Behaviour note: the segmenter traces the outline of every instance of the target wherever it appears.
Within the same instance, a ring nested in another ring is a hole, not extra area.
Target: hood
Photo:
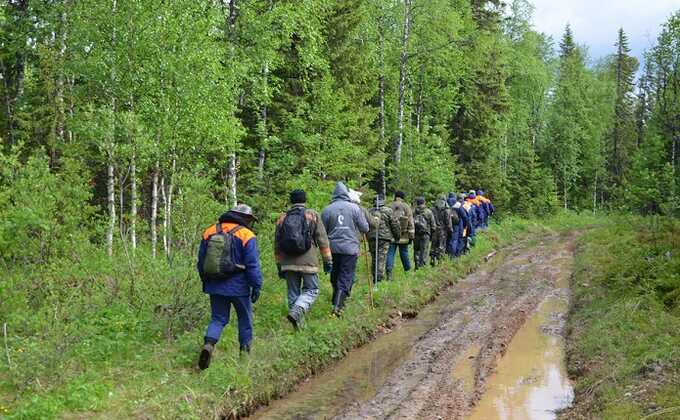
[[[457,209],[461,207],[461,203],[460,202],[456,202],[453,206],[454,209]]]
[[[348,188],[341,182],[337,182],[337,183],[334,190],[332,194],[332,201],[342,200],[345,201],[351,201],[350,199],[349,192]]]

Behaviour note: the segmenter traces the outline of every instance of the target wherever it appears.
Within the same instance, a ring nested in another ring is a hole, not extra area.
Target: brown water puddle
[[[285,398],[273,401],[268,407],[258,411],[249,418],[260,419],[325,419],[334,417],[349,405],[370,399],[384,383],[389,375],[409,353],[416,341],[425,333],[440,323],[443,308],[451,304],[445,299],[441,299],[422,310],[416,319],[402,323],[388,334],[384,335],[362,347],[352,351],[334,366],[301,385],[296,391]]]
[[[565,296],[547,298],[519,330],[510,344],[506,353],[498,363],[496,372],[487,382],[486,391],[469,418],[473,420],[510,419],[556,419],[556,411],[568,407],[573,399],[573,389],[566,372],[564,349],[564,340],[560,333],[563,328],[564,318],[569,307]]]

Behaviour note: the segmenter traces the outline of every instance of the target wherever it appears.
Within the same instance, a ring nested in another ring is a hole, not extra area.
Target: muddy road
[[[370,344],[352,352],[334,367],[301,385],[297,391],[255,413],[254,418],[323,419],[329,418],[348,419],[548,419],[556,417],[555,410],[568,406],[573,396],[564,368],[563,332],[569,299],[568,283],[572,271],[573,251],[576,233],[548,234],[523,241],[501,251],[478,270],[444,292],[413,320],[405,320]]]

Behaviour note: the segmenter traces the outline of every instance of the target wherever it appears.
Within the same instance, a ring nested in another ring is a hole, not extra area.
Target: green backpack
[[[225,233],[222,229],[221,223],[216,223],[216,233],[211,236],[208,240],[206,254],[203,263],[203,272],[208,280],[224,280],[234,273],[245,270],[245,266],[234,262],[233,253],[233,248],[234,234],[243,227],[238,225]]]

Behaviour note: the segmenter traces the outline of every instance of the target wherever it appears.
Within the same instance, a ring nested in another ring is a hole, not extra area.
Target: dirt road
[[[553,409],[561,408],[569,402],[571,389],[563,373],[562,335],[568,299],[568,280],[572,270],[573,250],[576,233],[562,235],[549,234],[522,242],[500,252],[477,272],[463,279],[444,293],[413,320],[405,322],[393,332],[352,353],[334,368],[305,384],[296,392],[256,414],[258,418],[422,419],[495,418],[554,418]],[[519,342],[512,342],[517,334]]]

